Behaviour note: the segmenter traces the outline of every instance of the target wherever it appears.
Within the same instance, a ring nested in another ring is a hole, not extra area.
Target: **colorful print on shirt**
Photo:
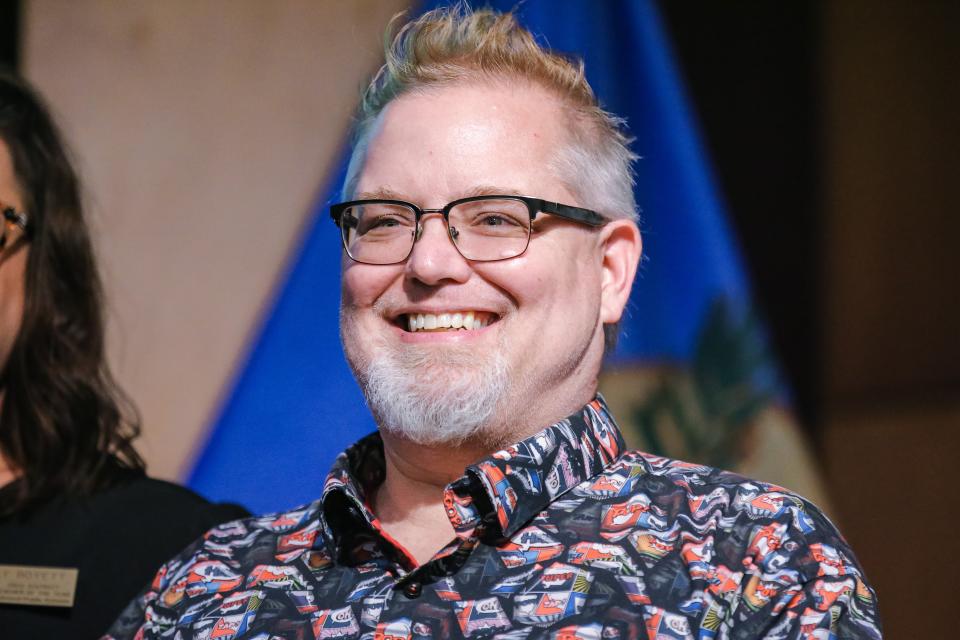
[[[293,511],[234,522],[216,528],[161,568],[145,593],[128,607],[106,637],[117,639],[264,639],[361,638],[367,640],[438,638],[572,639],[881,638],[875,596],[841,534],[814,506],[786,490],[715,469],[624,450],[624,440],[599,396],[580,412],[467,468],[463,476],[445,489],[443,500],[455,537],[420,567],[390,540],[364,502],[365,488],[378,487],[384,476],[382,441],[373,433],[342,453],[331,471],[320,500]]]

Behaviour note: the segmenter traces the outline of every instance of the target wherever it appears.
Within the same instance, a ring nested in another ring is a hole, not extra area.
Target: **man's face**
[[[0,219],[0,224],[5,225],[7,233],[6,246],[0,250],[0,372],[5,367],[22,322],[24,295],[24,281],[28,249],[22,240],[22,231]],[[7,145],[0,139],[0,206],[11,206],[18,211],[24,211],[23,204],[15,178],[12,161]]]
[[[540,428],[570,413],[592,398],[603,349],[602,323],[617,321],[601,303],[605,232],[540,213],[528,248],[522,256],[497,262],[470,262],[460,255],[447,234],[440,215],[428,215],[423,222],[423,232],[406,263],[386,266],[359,264],[344,257],[341,329],[346,354],[382,427],[424,443],[449,444],[472,436],[488,442],[508,440],[520,429]],[[551,156],[563,149],[566,121],[555,98],[543,89],[519,84],[513,88],[498,84],[462,84],[409,94],[392,102],[380,116],[371,135],[366,161],[359,175],[355,198],[400,198],[424,208],[440,208],[452,200],[477,194],[521,194],[584,207],[549,170]],[[409,317],[423,313],[427,327],[435,317],[472,314],[484,327],[410,332]]]

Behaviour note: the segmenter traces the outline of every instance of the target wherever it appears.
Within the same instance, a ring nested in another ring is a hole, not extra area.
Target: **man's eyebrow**
[[[514,196],[525,195],[514,189],[507,188],[488,185],[479,185],[468,190],[460,197],[469,197],[493,195],[510,195]]]
[[[372,191],[362,191],[355,194],[355,199],[362,200],[379,200],[383,199],[388,200],[408,200],[403,195],[396,192],[387,187],[383,187]]]
[[[489,185],[479,185],[462,192],[456,199],[471,197],[493,195],[506,195],[511,196],[526,195],[515,189],[500,187]],[[395,191],[387,187],[382,187],[371,191],[363,191],[356,193],[355,199],[362,200],[392,200],[411,201],[409,197],[404,194]]]

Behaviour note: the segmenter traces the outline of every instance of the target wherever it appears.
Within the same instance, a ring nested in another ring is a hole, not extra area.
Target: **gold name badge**
[[[0,564],[0,603],[11,604],[63,607],[73,607],[78,573],[76,568],[45,567],[33,566]]]

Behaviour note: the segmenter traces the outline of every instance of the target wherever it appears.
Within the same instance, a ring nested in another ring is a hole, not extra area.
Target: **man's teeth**
[[[433,314],[407,314],[407,324],[410,332],[423,331],[430,331],[458,329],[469,330],[479,329],[488,325],[493,319],[493,314],[482,312],[464,312]]]

